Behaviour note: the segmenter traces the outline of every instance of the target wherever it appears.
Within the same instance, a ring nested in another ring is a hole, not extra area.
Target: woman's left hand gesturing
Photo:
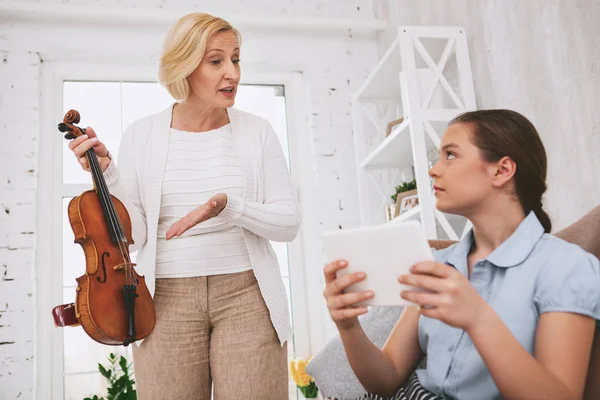
[[[227,204],[227,195],[224,193],[219,193],[210,198],[207,202],[199,206],[186,215],[171,226],[166,233],[166,239],[169,240],[175,236],[179,236],[191,228],[200,223],[215,217],[220,214]]]
[[[468,279],[453,267],[433,261],[426,261],[414,265],[411,269],[411,274],[403,275],[398,279],[400,283],[418,287],[426,290],[426,292],[410,290],[401,291],[401,297],[406,300],[421,305],[420,311],[422,315],[439,320],[451,326],[467,330],[476,325],[479,318],[484,315],[489,306],[470,283]]]

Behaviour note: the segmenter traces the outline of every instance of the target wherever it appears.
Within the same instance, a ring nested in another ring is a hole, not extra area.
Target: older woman
[[[166,39],[160,63],[160,80],[177,102],[164,111],[133,123],[123,134],[117,167],[92,129],[88,128],[88,134],[72,141],[70,146],[84,169],[89,170],[84,152],[94,146],[111,192],[124,202],[131,217],[139,273],[145,276],[156,305],[157,321],[153,333],[133,350],[138,395],[140,399],[210,399],[213,384],[215,399],[252,398],[288,398],[286,342],[291,336],[286,296],[275,254],[268,241],[291,241],[297,233],[300,220],[290,183],[286,162],[276,135],[268,122],[256,116],[233,109],[240,78],[240,34],[222,18],[196,13],[182,17],[171,29]]]

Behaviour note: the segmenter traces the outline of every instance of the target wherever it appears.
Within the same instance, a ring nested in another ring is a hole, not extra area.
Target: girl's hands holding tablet
[[[434,261],[424,261],[416,264],[410,269],[411,273],[403,275],[397,280],[401,283],[417,287],[427,291],[418,291],[406,290],[401,292],[401,297],[406,300],[421,305],[421,314],[427,317],[437,319],[451,326],[463,329],[467,331],[477,325],[478,321],[484,320],[485,315],[490,307],[471,284],[467,278],[453,267]]]
[[[357,307],[356,303],[372,298],[375,294],[371,291],[367,291],[350,293],[344,293],[345,289],[350,286],[365,279],[367,275],[363,272],[357,272],[337,278],[337,271],[347,267],[348,263],[343,260],[337,260],[326,265],[324,269],[324,274],[326,285],[323,294],[326,300],[329,312],[332,319],[336,324],[339,330],[346,330],[352,328],[358,324],[358,316],[367,313],[367,307]]]

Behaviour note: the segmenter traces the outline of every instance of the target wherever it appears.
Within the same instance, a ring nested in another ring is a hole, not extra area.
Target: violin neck
[[[119,218],[110,194],[94,149],[90,148],[86,153],[95,186],[103,211],[104,217],[106,222],[113,242],[116,243],[120,242],[125,243],[127,242],[121,222]]]

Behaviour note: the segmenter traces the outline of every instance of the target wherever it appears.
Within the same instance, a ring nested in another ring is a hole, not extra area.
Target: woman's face
[[[228,108],[234,106],[235,98],[240,78],[240,45],[237,36],[232,31],[218,32],[210,41],[205,54],[199,65],[188,78],[190,86],[190,96],[210,107],[221,108]]]
[[[494,178],[497,168],[483,159],[480,149],[473,144],[471,127],[466,124],[457,123],[448,127],[442,139],[440,148],[439,159],[434,166],[430,169],[429,174],[433,179],[434,193],[437,201],[436,206],[438,210],[447,213],[462,215],[469,215],[471,211],[477,208],[494,189]]]

